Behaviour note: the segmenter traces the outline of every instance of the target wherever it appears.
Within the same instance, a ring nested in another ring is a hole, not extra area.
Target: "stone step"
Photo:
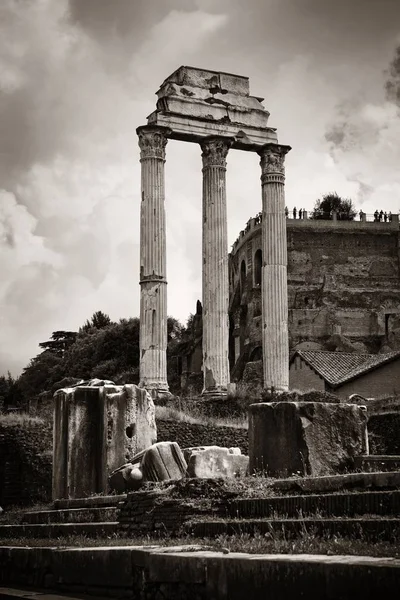
[[[395,471],[400,469],[400,456],[396,455],[367,455],[355,457],[354,462],[355,468],[363,471],[364,472],[382,472]]]
[[[285,479],[278,479],[271,484],[271,489],[277,492],[286,493],[291,492],[308,494],[311,493],[327,493],[345,490],[373,490],[400,489],[400,471],[382,472],[352,473],[347,474],[315,477],[296,477]]]
[[[84,598],[90,600],[88,596],[81,594],[71,596],[70,594],[67,595],[62,593],[58,594],[46,589],[42,590],[25,589],[21,589],[13,587],[0,587],[0,600],[81,600]],[[96,600],[104,600],[107,598],[96,595]]]
[[[329,537],[336,536],[356,538],[361,538],[365,541],[386,541],[398,543],[400,538],[400,518],[364,518],[333,519],[317,518],[287,519],[231,519],[207,521],[201,521],[189,523],[185,526],[185,532],[196,537],[210,538],[220,535],[239,535],[244,534],[253,535],[258,533],[264,535],[269,533],[272,537],[292,539],[306,535],[318,537]]]
[[[57,510],[31,511],[24,514],[21,521],[22,524],[40,524],[63,523],[87,523],[110,522],[115,522],[118,518],[119,508],[115,506],[113,507],[81,508],[61,509]]]
[[[107,506],[109,507],[118,505],[121,502],[126,500],[126,494],[122,494],[120,495],[116,495],[96,496],[84,498],[64,499],[58,499],[53,502],[54,509],[84,508],[88,508],[103,507]]]
[[[294,517],[319,514],[326,516],[343,516],[352,517],[365,514],[376,515],[400,515],[400,491],[391,491],[340,493],[320,495],[320,494],[284,496],[279,496],[267,498],[248,498],[235,500],[230,503],[229,510],[229,515],[234,518],[255,518],[279,516]]]
[[[118,530],[118,522],[100,522],[98,523],[72,523],[32,524],[10,525],[0,525],[0,540],[5,539],[26,537],[33,538],[56,538],[74,535],[83,535],[89,537],[98,537],[116,534]]]

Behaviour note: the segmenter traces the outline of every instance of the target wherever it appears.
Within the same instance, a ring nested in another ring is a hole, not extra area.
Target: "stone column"
[[[274,144],[268,144],[259,153],[261,157],[262,207],[262,329],[264,386],[266,390],[284,391],[288,390],[289,382],[288,306],[287,285],[287,242],[285,208],[284,179],[284,157],[291,147]]]
[[[154,396],[168,394],[166,351],[167,347],[167,291],[166,268],[166,229],[164,199],[164,175],[165,149],[170,129],[157,126],[142,126],[137,129],[141,154],[141,213],[140,236],[140,282],[141,290],[140,315],[140,387],[144,387]]]
[[[226,157],[232,142],[231,138],[217,137],[210,137],[201,142],[203,166],[203,233],[202,244],[203,266],[202,277],[203,299],[203,366],[204,380],[203,395],[210,396],[223,396],[227,394],[227,387],[230,380],[229,373],[228,345],[229,331],[228,309],[229,301],[228,258],[227,229],[226,186]]]

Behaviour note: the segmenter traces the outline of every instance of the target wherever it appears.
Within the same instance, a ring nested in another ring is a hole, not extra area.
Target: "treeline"
[[[15,379],[10,375],[0,377],[0,410],[11,406],[26,407],[30,400],[45,392],[53,392],[60,387],[73,383],[78,379],[88,379],[95,378],[112,380],[117,384],[139,382],[139,329],[140,323],[138,318],[122,319],[117,322],[112,322],[108,315],[98,311],[77,332],[60,330],[53,333],[50,339],[39,344],[43,351],[32,359],[19,378]],[[168,340],[167,359],[168,379],[171,389],[175,391],[179,390],[179,356],[183,345],[187,345],[191,334],[191,316],[186,327],[173,317],[168,317]]]

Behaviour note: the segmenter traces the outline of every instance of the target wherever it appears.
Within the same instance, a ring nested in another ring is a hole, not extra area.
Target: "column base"
[[[152,385],[139,383],[139,387],[145,389],[149,393],[153,400],[163,404],[170,400],[174,397],[172,393],[169,390],[168,386],[162,386]]]
[[[228,396],[228,390],[223,388],[221,389],[204,389],[201,394],[201,397],[208,400],[213,399],[226,399]]]
[[[268,386],[263,388],[265,392],[272,394],[278,394],[285,393],[289,392],[289,387],[287,386],[276,387],[272,386]]]

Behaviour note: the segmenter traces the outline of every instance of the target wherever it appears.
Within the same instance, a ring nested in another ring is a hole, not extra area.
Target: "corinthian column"
[[[228,260],[227,231],[226,187],[226,157],[232,142],[231,138],[214,137],[205,139],[201,142],[203,165],[203,239],[202,243],[203,265],[202,279],[203,297],[203,365],[204,381],[203,396],[226,395],[229,381],[228,339],[229,333],[228,309],[229,299]]]
[[[141,288],[140,315],[140,386],[148,389],[153,396],[168,394],[166,351],[167,347],[167,291],[166,268],[166,229],[164,201],[165,197],[164,174],[165,150],[169,129],[157,126],[142,126],[137,129],[141,154],[141,212],[140,235],[140,284]]]
[[[289,382],[288,306],[287,287],[287,244],[284,185],[284,163],[285,155],[291,147],[274,144],[268,144],[259,153],[261,157],[260,163],[262,171],[261,179],[262,185],[262,250],[263,254],[262,271],[262,331],[264,386],[267,390],[284,391],[288,390]]]

